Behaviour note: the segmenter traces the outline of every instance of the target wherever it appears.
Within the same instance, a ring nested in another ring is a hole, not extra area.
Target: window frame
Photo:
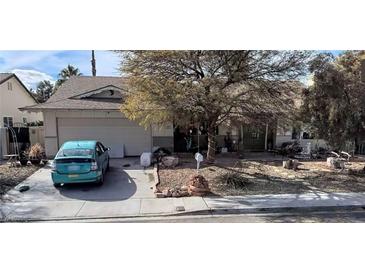
[[[7,84],[8,90],[11,91],[13,90],[12,82],[8,81]]]
[[[9,116],[3,116],[3,126],[6,127],[12,127],[14,126],[14,122],[13,117]],[[11,118],[11,123],[9,122],[10,120]]]

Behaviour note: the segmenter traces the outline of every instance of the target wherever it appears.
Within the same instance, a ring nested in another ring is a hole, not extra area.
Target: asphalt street
[[[365,210],[361,208],[348,210],[310,211],[301,212],[303,211],[293,212],[267,213],[245,214],[231,214],[217,215],[213,214],[205,215],[166,216],[156,217],[115,218],[101,219],[93,219],[75,220],[65,221],[68,222],[94,222],[139,223],[361,223],[365,222]]]

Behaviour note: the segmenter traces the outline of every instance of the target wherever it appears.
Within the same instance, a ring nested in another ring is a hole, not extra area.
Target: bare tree
[[[289,111],[293,105],[293,95],[298,86],[296,80],[306,74],[306,65],[312,53],[307,51],[256,51],[252,50],[238,51],[221,50],[217,51],[196,51],[138,51],[120,52],[122,56],[121,71],[127,77],[130,91],[130,95],[121,109],[126,116],[146,126],[152,123],[161,123],[169,121],[182,121],[187,120],[207,123],[208,137],[208,148],[207,157],[208,161],[214,161],[215,153],[215,130],[218,125],[230,119],[252,121],[256,122],[274,120],[280,115]]]

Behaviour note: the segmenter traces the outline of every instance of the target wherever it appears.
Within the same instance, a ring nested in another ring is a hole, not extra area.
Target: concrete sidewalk
[[[167,198],[160,199],[152,198],[131,198],[127,200],[119,201],[56,201],[50,204],[46,201],[11,203],[6,203],[0,204],[2,215],[4,221],[59,220],[67,219],[70,220],[75,219],[112,218],[152,216],[159,216],[185,213],[186,214],[204,214],[228,212],[248,213],[257,211],[294,208],[299,209],[306,209],[322,207],[331,208],[358,206],[365,206],[365,193],[307,193],[305,194],[256,195],[233,197],[203,197]]]
[[[325,208],[338,207],[365,206],[365,193],[335,193],[313,192],[308,193],[298,194],[281,194],[259,195],[236,196],[224,197],[206,197],[204,200],[209,208],[216,211],[221,210],[232,211],[237,210],[250,212],[251,211],[255,211],[266,209],[270,210],[277,209],[286,209],[290,208],[303,209],[318,208],[327,207]]]

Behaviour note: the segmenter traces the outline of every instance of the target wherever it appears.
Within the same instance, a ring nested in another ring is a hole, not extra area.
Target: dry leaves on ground
[[[12,167],[6,164],[2,164],[4,165],[0,165],[0,197],[12,188],[24,180],[32,174],[37,170],[40,168],[37,166],[30,165],[26,166]]]
[[[301,193],[316,189],[321,191],[334,192],[365,192],[365,175],[361,171],[365,164],[365,162],[352,162],[347,166],[347,170],[356,171],[354,175],[347,172],[340,172],[336,170],[330,170],[326,165],[326,161],[307,161],[301,163],[298,171],[283,169],[281,160],[266,161],[264,160],[240,160],[232,158],[228,159],[227,158],[221,159],[218,158],[215,165],[202,164],[199,174],[203,175],[208,181],[213,194],[225,196],[227,195],[266,194],[293,193]],[[179,166],[172,168],[162,168],[159,170],[160,182],[160,189],[186,185],[191,175],[197,174],[196,167],[196,162],[192,159],[181,159]]]

